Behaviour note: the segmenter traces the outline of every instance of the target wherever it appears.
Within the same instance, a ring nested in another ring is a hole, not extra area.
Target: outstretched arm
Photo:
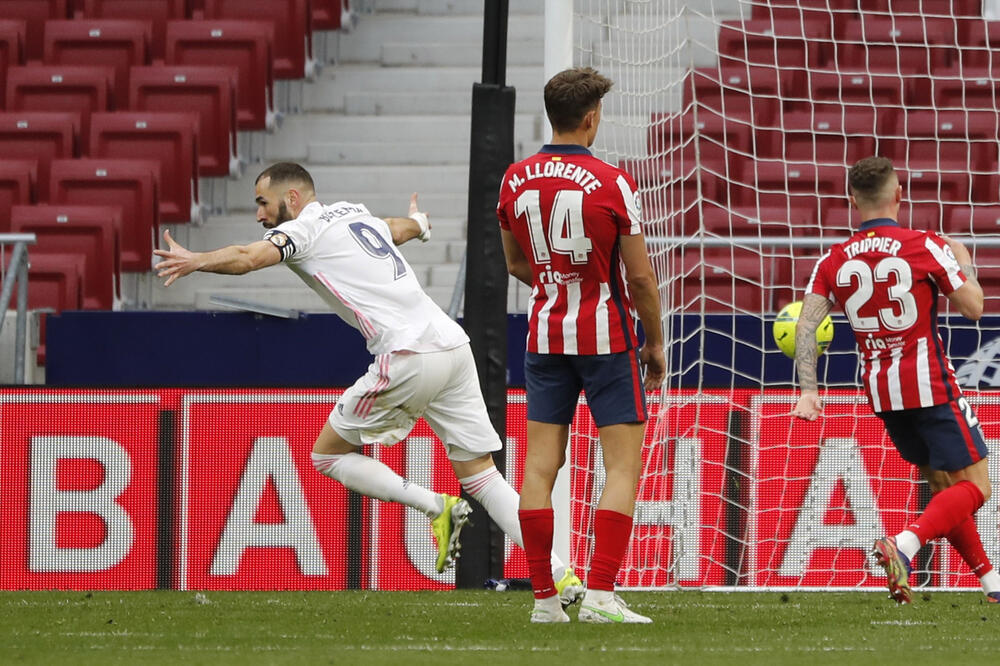
[[[814,294],[806,294],[796,327],[795,346],[795,359],[801,396],[793,412],[794,416],[810,421],[817,420],[822,410],[822,403],[818,393],[817,366],[818,352],[816,342],[816,331],[819,325],[831,310],[833,304],[827,298]]]
[[[281,251],[269,241],[258,241],[248,245],[238,246],[234,245],[208,252],[191,252],[175,241],[166,229],[163,237],[169,246],[167,250],[154,250],[155,255],[164,258],[156,266],[158,277],[167,277],[164,286],[168,287],[179,278],[196,271],[238,275],[279,263],[281,259]]]
[[[414,192],[411,197],[408,213],[409,217],[390,217],[384,219],[391,231],[393,243],[398,246],[418,237],[423,243],[429,240],[431,226],[426,213],[419,211],[417,200],[417,193]]]

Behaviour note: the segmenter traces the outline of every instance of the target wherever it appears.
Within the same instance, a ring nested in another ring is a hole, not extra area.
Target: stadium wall
[[[243,312],[121,312],[76,311],[48,316],[46,382],[49,386],[156,387],[349,387],[366,369],[371,359],[358,333],[333,314],[303,313],[291,320]],[[681,369],[676,387],[746,387],[788,385],[793,379],[793,362],[779,353],[771,337],[771,318],[757,315],[707,314],[677,314],[670,316],[672,367]],[[1000,316],[984,316],[977,327],[952,325],[952,319],[961,324],[964,320],[957,316],[940,318],[947,351],[960,373],[967,360],[992,347],[983,332],[1000,329]],[[820,361],[820,376],[830,386],[855,386],[857,367],[854,341],[842,316],[837,318],[834,341]],[[526,314],[512,314],[508,316],[508,386],[519,387],[524,385],[523,362],[527,324]],[[972,373],[977,380],[962,385],[986,387],[1000,386],[1000,375],[994,382],[992,368]],[[974,362],[992,362],[992,356]]]
[[[454,585],[454,572],[435,573],[435,550],[426,517],[398,505],[368,500],[348,502],[348,490],[313,471],[308,454],[318,428],[334,405],[341,391],[184,389],[136,390],[2,389],[0,401],[0,589],[180,589],[233,590],[448,589]],[[830,391],[823,422],[791,425],[792,390],[675,391],[653,397],[643,470],[661,481],[644,487],[638,499],[635,530],[620,583],[632,587],[853,587],[878,589],[884,583],[864,557],[874,537],[897,530],[918,514],[927,499],[909,467],[899,460],[858,392]],[[589,522],[604,480],[582,472],[600,468],[596,429],[582,408],[574,424],[570,451],[575,477],[571,485],[572,562],[585,571],[589,562]],[[458,485],[432,432],[421,421],[408,439],[393,447],[371,447],[365,451],[409,478],[440,492],[458,493]],[[932,549],[922,566],[924,585],[975,586],[977,581],[963,570],[951,549]],[[511,389],[508,399],[507,471],[519,488],[524,450],[524,393]],[[1000,439],[1000,392],[970,394],[992,451]],[[996,495],[979,513],[984,544],[994,561],[999,553]],[[508,542],[507,577],[527,576],[523,553]]]

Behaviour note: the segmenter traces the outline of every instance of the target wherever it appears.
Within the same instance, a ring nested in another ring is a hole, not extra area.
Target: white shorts
[[[375,443],[391,445],[405,438],[422,416],[444,444],[449,459],[459,461],[471,460],[501,449],[501,442],[493,428],[483,399],[471,348],[466,344],[453,350],[425,353],[399,352],[377,356],[365,374],[346,390],[329,417],[330,426],[346,440],[356,446]]]

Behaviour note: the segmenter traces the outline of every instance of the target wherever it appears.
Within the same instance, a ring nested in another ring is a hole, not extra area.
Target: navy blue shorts
[[[972,465],[987,456],[987,449],[979,422],[965,398],[961,397],[956,400],[931,407],[876,413],[884,423],[890,438],[903,459],[917,466],[929,465],[933,470],[956,471]]]
[[[599,427],[624,423],[644,422],[647,418],[645,397],[636,349],[615,354],[599,355],[576,355],[525,353],[525,369],[528,419],[537,422],[566,425],[571,423],[577,406],[580,391],[584,390],[595,425]]]

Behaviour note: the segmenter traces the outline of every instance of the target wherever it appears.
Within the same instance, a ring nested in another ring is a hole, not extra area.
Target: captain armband
[[[293,241],[288,235],[281,231],[271,230],[265,234],[264,239],[270,242],[280,250],[282,262],[294,255],[295,251],[295,246]]]

